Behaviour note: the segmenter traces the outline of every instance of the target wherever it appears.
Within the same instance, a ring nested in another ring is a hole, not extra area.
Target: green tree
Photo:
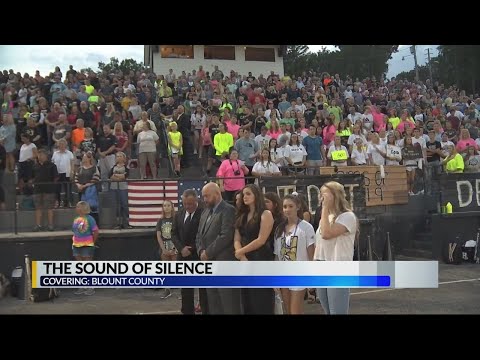
[[[85,73],[83,74],[87,73],[90,73],[95,72],[90,68],[92,67],[88,67],[86,68],[82,68],[80,71],[80,73]]]
[[[305,71],[312,70],[318,73],[326,71],[332,74],[339,73],[343,76],[348,74],[354,78],[362,78],[374,76],[380,79],[388,71],[388,61],[394,52],[398,51],[398,45],[337,45],[339,51],[329,51],[324,48],[316,53],[312,53],[308,51],[308,46],[304,45],[289,45],[284,59],[285,73],[298,76]]]
[[[121,71],[128,74],[130,71],[134,71],[134,72],[143,70],[144,66],[142,62],[139,63],[135,60],[131,58],[127,59],[124,59],[120,62],[117,57],[110,58],[110,62],[106,64],[102,62],[98,62],[98,67],[100,71],[105,71],[109,73],[117,71]]]
[[[310,53],[307,45],[288,45],[286,53],[284,57],[284,62],[285,74],[292,75],[296,75],[300,74],[304,71],[306,71],[308,59]]]

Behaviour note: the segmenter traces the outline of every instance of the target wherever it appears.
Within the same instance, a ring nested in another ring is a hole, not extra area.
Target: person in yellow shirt
[[[395,108],[391,108],[393,109],[390,109],[390,114],[388,119],[388,123],[391,123],[393,127],[394,131],[395,130],[401,121],[399,117],[397,116],[397,112]]]
[[[464,171],[464,160],[462,156],[458,153],[455,146],[446,146],[446,151],[448,151],[450,155],[446,158],[443,160],[443,164],[447,173],[463,173]]]
[[[127,90],[127,92],[126,96],[123,97],[121,101],[121,105],[124,110],[128,112],[129,109],[133,98],[130,90]]]
[[[165,80],[162,84],[163,85],[159,88],[158,95],[161,98],[165,98],[172,97],[172,90],[167,84]]]
[[[92,95],[94,90],[94,86],[92,85],[91,84],[89,79],[86,79],[85,82],[85,91],[88,95]]]
[[[231,148],[234,146],[233,135],[227,132],[226,131],[225,124],[221,123],[219,125],[219,132],[214,137],[214,144],[213,144],[215,151],[215,155],[219,158],[229,153]]]
[[[177,176],[180,176],[180,159],[183,153],[182,148],[183,140],[182,135],[177,129],[177,123],[173,121],[169,125],[168,139],[169,147],[169,151],[173,159],[174,164],[175,168],[175,172]]]

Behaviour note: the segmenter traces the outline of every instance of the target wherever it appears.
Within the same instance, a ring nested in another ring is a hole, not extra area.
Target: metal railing
[[[33,194],[16,194],[15,185],[5,189],[8,200],[5,211],[0,222],[0,232],[12,232],[16,234],[20,231],[25,231],[34,206],[35,187],[47,185],[55,188],[52,192],[57,200],[59,194],[61,199],[66,199],[72,209],[81,196],[72,180],[69,185],[71,192],[67,194],[59,188],[65,183],[38,183],[34,185]],[[304,175],[300,173],[292,172],[287,176],[268,176],[256,177],[248,176],[244,177],[246,183],[256,183],[265,191],[270,191],[268,186],[274,186],[277,193],[282,196],[289,192],[297,191],[294,186],[301,187],[300,192],[304,194],[310,209],[313,213],[318,204],[317,200],[307,192],[307,185],[315,185],[317,176]],[[147,183],[151,182],[170,183],[175,182],[179,192],[189,184],[200,190],[204,183],[213,181],[218,182],[219,178],[198,175],[198,177],[167,177],[155,179],[128,179],[123,183]],[[112,183],[117,183],[110,180],[98,181],[99,207],[100,219],[103,209],[112,209],[118,214],[121,200],[118,195],[113,198],[114,192],[109,191]],[[419,174],[417,178],[418,183],[417,187],[437,198],[439,212],[441,205],[440,191],[438,186],[440,174],[435,174],[427,180],[425,169],[423,171],[417,170]],[[340,179],[346,175],[334,175],[321,175],[320,178],[330,177]],[[64,222],[59,228],[69,229]],[[107,226],[115,225],[110,221]],[[60,202],[56,208],[61,209]],[[62,187],[63,190],[69,187]],[[102,188],[108,191],[101,191]]]

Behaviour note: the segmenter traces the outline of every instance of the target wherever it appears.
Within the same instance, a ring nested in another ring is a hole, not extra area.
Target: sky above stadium
[[[0,70],[7,69],[12,69],[16,72],[27,73],[33,75],[37,69],[43,75],[53,71],[55,66],[59,66],[61,70],[65,73],[71,63],[76,70],[89,67],[95,70],[98,68],[98,62],[109,62],[110,57],[116,57],[120,59],[128,58],[132,58],[139,62],[143,62],[143,45],[0,45]],[[387,76],[392,77],[403,71],[408,71],[414,68],[414,60],[408,49],[409,45],[400,45],[400,51],[394,54],[392,59],[389,62],[389,70]],[[417,52],[418,62],[420,66],[426,63],[426,49],[429,48],[433,49],[432,57],[437,55],[436,45],[417,45]],[[329,45],[308,45],[311,52],[318,52],[323,46],[332,51],[335,46]],[[405,57],[403,61],[401,57]]]

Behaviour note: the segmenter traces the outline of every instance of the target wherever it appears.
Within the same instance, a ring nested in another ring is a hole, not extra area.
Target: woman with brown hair
[[[320,196],[322,211],[319,227],[316,234],[316,245],[314,259],[322,261],[352,261],[354,253],[354,246],[356,238],[358,237],[359,225],[358,219],[352,210],[349,202],[346,198],[345,190],[343,185],[337,182],[332,181],[325,184],[321,187]],[[319,299],[326,314],[348,314],[349,306],[349,288],[319,288],[317,291]]]
[[[465,170],[466,173],[476,173],[480,172],[480,156],[478,152],[475,148],[474,146],[468,146],[468,151],[466,155],[464,160]]]
[[[279,261],[311,261],[315,250],[314,246],[315,242],[315,234],[312,225],[299,217],[298,213],[301,208],[301,201],[297,196],[291,195],[286,195],[283,200],[283,209],[284,219],[278,226],[275,233],[274,253]],[[283,288],[281,292],[286,314],[304,314],[304,304],[305,288]]]
[[[92,196],[88,199],[84,199],[87,189],[92,186],[96,186],[100,179],[100,173],[98,167],[96,166],[94,156],[93,158],[92,152],[88,151],[83,155],[80,166],[78,170],[75,175],[75,184],[78,190],[81,199],[87,201],[90,206],[92,211],[92,215],[98,224],[99,223],[98,210],[98,200],[95,205],[95,201],[90,201],[95,199],[96,190],[88,190],[92,192]]]
[[[423,156],[420,149],[416,149],[412,141],[412,136],[406,135],[404,139],[404,145],[402,151],[402,155],[403,163],[406,167],[407,176],[407,180],[409,195],[414,195],[413,189],[415,182],[416,169],[418,168],[418,164],[419,160],[423,160]],[[417,146],[420,147],[420,145]]]
[[[266,207],[264,197],[259,187],[250,183],[242,189],[243,204],[237,212],[235,224],[234,245],[236,258],[241,261],[269,261],[273,259],[272,249],[268,242],[273,229],[274,220],[271,212]],[[249,289],[241,289],[241,299],[245,314],[274,314],[274,293],[273,289],[247,288]]]

